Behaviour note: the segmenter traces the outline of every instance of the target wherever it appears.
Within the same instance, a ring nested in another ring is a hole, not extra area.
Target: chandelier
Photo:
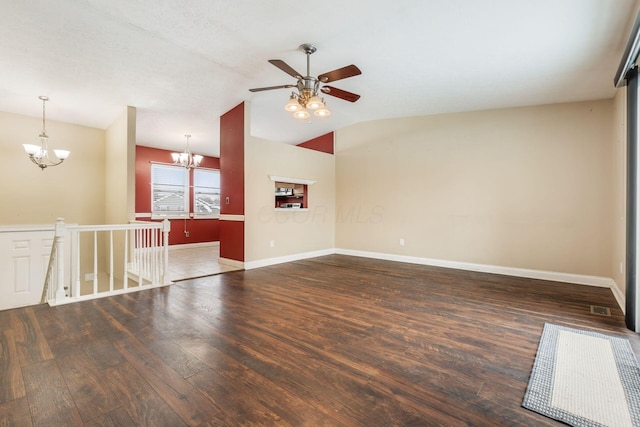
[[[40,140],[40,145],[30,144],[23,144],[24,150],[28,155],[30,160],[42,170],[50,166],[55,166],[60,164],[69,157],[71,151],[63,150],[53,150],[57,160],[53,159],[50,157],[47,145],[48,141],[48,136],[46,132],[45,119],[45,103],[50,99],[45,96],[40,96],[39,99],[43,102],[42,125],[42,131],[39,136]]]
[[[175,165],[179,165],[188,169],[198,167],[204,156],[198,155],[193,155],[190,150],[189,143],[189,139],[192,135],[186,134],[186,147],[183,153],[179,153],[175,152],[171,153],[172,158]]]

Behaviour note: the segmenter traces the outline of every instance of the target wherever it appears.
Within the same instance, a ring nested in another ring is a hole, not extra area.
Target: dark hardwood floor
[[[607,289],[334,255],[287,264],[185,281],[169,287],[52,308],[44,305],[0,312],[0,426],[128,426],[137,425],[160,426],[432,426],[560,425],[521,406],[544,322],[589,329],[629,338],[637,355],[640,351],[640,338],[625,328],[622,312]],[[611,307],[612,317],[590,315],[590,304]]]

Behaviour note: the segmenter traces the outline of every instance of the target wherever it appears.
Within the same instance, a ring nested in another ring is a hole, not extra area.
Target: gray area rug
[[[588,331],[574,329],[552,324],[545,324],[528,386],[522,406],[528,409],[573,426],[640,426],[640,368],[634,353],[628,340]]]

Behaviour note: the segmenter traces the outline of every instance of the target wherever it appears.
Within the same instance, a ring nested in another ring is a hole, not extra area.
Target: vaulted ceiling
[[[182,150],[185,132],[191,134],[192,151],[213,156],[219,154],[219,116],[244,100],[252,103],[251,133],[259,137],[293,144],[359,122],[386,118],[609,98],[614,95],[613,78],[638,7],[638,0],[398,0],[328,0],[318,3],[284,0],[56,0],[0,0],[0,111],[36,116],[41,114],[39,95],[48,95],[47,118],[100,128],[107,128],[127,105],[138,107],[137,141],[142,145]],[[311,57],[312,76],[354,63],[362,70],[362,75],[331,83],[338,87],[363,96],[354,104],[325,95],[332,114],[329,118],[298,121],[283,109],[291,89],[251,93],[248,88],[296,83],[294,79],[266,61],[279,58],[300,72],[305,72],[306,60],[298,45],[311,42],[319,49]]]

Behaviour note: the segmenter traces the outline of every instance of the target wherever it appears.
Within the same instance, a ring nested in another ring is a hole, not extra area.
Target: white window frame
[[[172,219],[189,218],[189,203],[190,199],[189,184],[189,170],[181,166],[177,166],[164,164],[152,163],[151,166],[151,180],[150,184],[151,188],[151,219]],[[160,169],[181,171],[183,178],[183,185],[176,185],[176,189],[181,188],[184,202],[181,210],[156,210],[156,205],[154,202],[154,193],[156,193],[156,186],[163,185],[156,182],[158,178]]]
[[[193,200],[193,217],[204,219],[219,218],[220,214],[220,172],[218,169],[202,168],[195,168],[193,171],[193,184],[192,186],[193,190],[192,194]],[[211,212],[198,212],[199,200],[198,196],[200,188],[210,189],[203,194],[209,194],[217,197],[217,205],[213,204],[213,208]],[[198,181],[196,175],[200,173],[214,173],[218,175],[217,182],[219,187],[208,187],[195,185]]]

